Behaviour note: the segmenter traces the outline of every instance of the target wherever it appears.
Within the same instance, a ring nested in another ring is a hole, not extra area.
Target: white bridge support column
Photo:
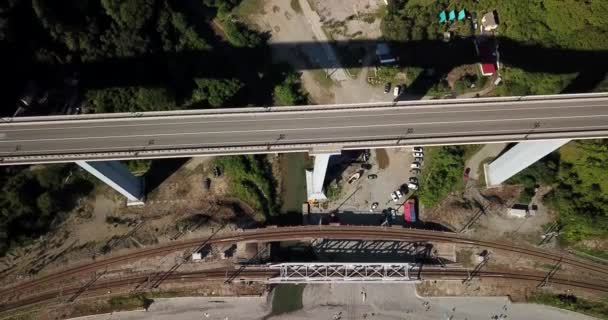
[[[560,147],[570,141],[570,139],[557,139],[555,140],[531,141],[521,142],[502,155],[497,159],[488,165],[484,165],[485,177],[487,186],[497,186],[511,177],[547,155]]]
[[[327,198],[323,191],[323,185],[325,178],[328,166],[329,160],[332,155],[341,154],[339,153],[332,152],[334,153],[322,153],[314,154],[314,167],[312,171],[308,170],[306,172],[307,196],[309,201],[322,201],[327,199]]]
[[[134,176],[125,165],[118,161],[75,161],[79,166],[104,182],[118,192],[127,198],[127,205],[143,205],[144,191],[143,178]]]

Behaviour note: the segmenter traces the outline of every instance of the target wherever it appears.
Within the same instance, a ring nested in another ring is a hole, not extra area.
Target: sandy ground
[[[321,61],[334,60],[335,52],[332,47],[319,45],[314,48],[303,48],[296,43],[327,42],[327,36],[322,29],[329,19],[336,19],[327,16],[328,12],[333,12],[339,8],[339,18],[344,19],[347,15],[376,11],[381,0],[364,0],[350,1],[346,4],[339,0],[313,2],[314,8],[310,8],[308,0],[299,0],[301,12],[294,11],[289,2],[284,0],[266,0],[262,12],[249,17],[250,21],[256,25],[258,30],[271,34],[270,43],[294,43],[293,49],[286,52],[274,52],[274,59],[278,62],[288,62],[298,70],[302,70],[302,80],[305,87],[315,104],[392,101],[393,97],[389,94],[384,94],[381,86],[375,87],[368,84],[366,80],[368,71],[366,67],[356,76],[346,76],[343,69],[337,68],[316,71],[314,66]],[[355,19],[347,22],[350,29],[362,32],[361,37],[372,39],[379,37],[379,29],[372,24]],[[371,49],[365,59],[375,58]],[[332,80],[321,81],[330,74]]]
[[[594,318],[567,311],[540,305],[511,303],[507,297],[441,297],[425,298],[417,295],[414,284],[319,284],[305,286],[302,298],[303,309],[291,313],[268,317],[270,308],[265,297],[245,298],[186,298],[158,299],[147,311],[138,311],[122,312],[78,318],[80,320],[92,320],[127,319],[131,320],[148,319],[154,320],[227,319],[303,319],[363,319],[386,320],[400,319],[415,320],[445,320],[450,319],[486,320],[495,315],[508,315],[507,319],[554,320],[590,320]]]
[[[98,257],[123,253],[127,250],[174,240],[209,236],[215,231],[228,232],[253,222],[249,215],[251,209],[242,204],[238,200],[226,198],[227,184],[224,177],[213,178],[210,190],[204,190],[202,186],[203,179],[212,175],[211,158],[195,158],[166,178],[162,182],[156,189],[150,192],[145,207],[125,207],[123,198],[107,186],[101,185],[94,196],[84,201],[56,230],[42,237],[32,245],[16,250],[14,254],[3,257],[0,261],[7,268],[0,283],[5,284],[31,279],[66,266],[89,261]],[[149,259],[124,267],[132,272],[146,270],[174,264],[177,252],[168,256]],[[221,228],[225,221],[233,222]],[[196,269],[204,266],[191,266]]]
[[[505,143],[495,143],[491,144],[487,144],[468,160],[465,166],[471,168],[470,179],[478,180],[480,175],[479,168],[481,162],[490,157],[494,158],[500,154],[504,149],[508,145]]]
[[[343,183],[342,198],[330,203],[328,210],[353,211],[368,211],[372,202],[379,202],[379,207],[374,211],[380,213],[383,209],[396,206],[390,197],[390,193],[398,189],[402,184],[406,183],[409,176],[409,164],[412,159],[411,148],[392,148],[390,149],[385,149],[389,160],[388,166],[384,169],[380,169],[377,160],[377,152],[372,150],[369,162],[372,166],[372,170],[367,170],[361,178],[354,184]],[[357,164],[353,164],[343,173],[344,181],[360,168]],[[371,174],[375,174],[379,177],[374,180],[370,180],[366,177]]]

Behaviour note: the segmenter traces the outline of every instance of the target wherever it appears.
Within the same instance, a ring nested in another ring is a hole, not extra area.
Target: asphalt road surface
[[[155,158],[212,154],[299,151],[313,151],[317,148],[354,149],[395,146],[510,141],[520,141],[528,139],[577,138],[594,138],[605,137],[608,130],[608,94],[589,98],[498,102],[485,99],[473,99],[460,104],[448,101],[437,106],[419,102],[369,106],[355,105],[348,108],[328,109],[313,107],[306,109],[274,108],[270,111],[256,111],[204,114],[175,114],[159,116],[110,116],[104,119],[103,115],[60,118],[47,117],[43,120],[22,118],[0,124],[0,163],[11,164],[96,159]]]

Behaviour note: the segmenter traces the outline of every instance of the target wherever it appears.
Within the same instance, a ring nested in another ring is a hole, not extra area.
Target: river
[[[281,179],[282,183],[281,190],[281,214],[300,214],[302,209],[302,205],[306,200],[306,180],[305,176],[306,162],[306,157],[305,153],[286,153],[281,155]]]

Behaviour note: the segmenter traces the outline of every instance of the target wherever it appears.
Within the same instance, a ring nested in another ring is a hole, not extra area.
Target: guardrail
[[[170,117],[208,116],[241,115],[272,112],[276,113],[322,111],[337,111],[341,110],[390,107],[443,107],[464,104],[481,104],[494,103],[546,101],[551,100],[578,100],[608,98],[608,93],[587,93],[581,94],[546,95],[481,98],[455,99],[423,100],[365,103],[339,104],[296,106],[278,106],[235,108],[209,109],[199,110],[156,111],[144,112],[114,113],[69,115],[36,116],[11,118],[7,117],[0,118],[0,126],[16,123],[18,124],[48,122],[80,120],[100,120],[119,119],[132,120],[138,118],[152,119]]]

